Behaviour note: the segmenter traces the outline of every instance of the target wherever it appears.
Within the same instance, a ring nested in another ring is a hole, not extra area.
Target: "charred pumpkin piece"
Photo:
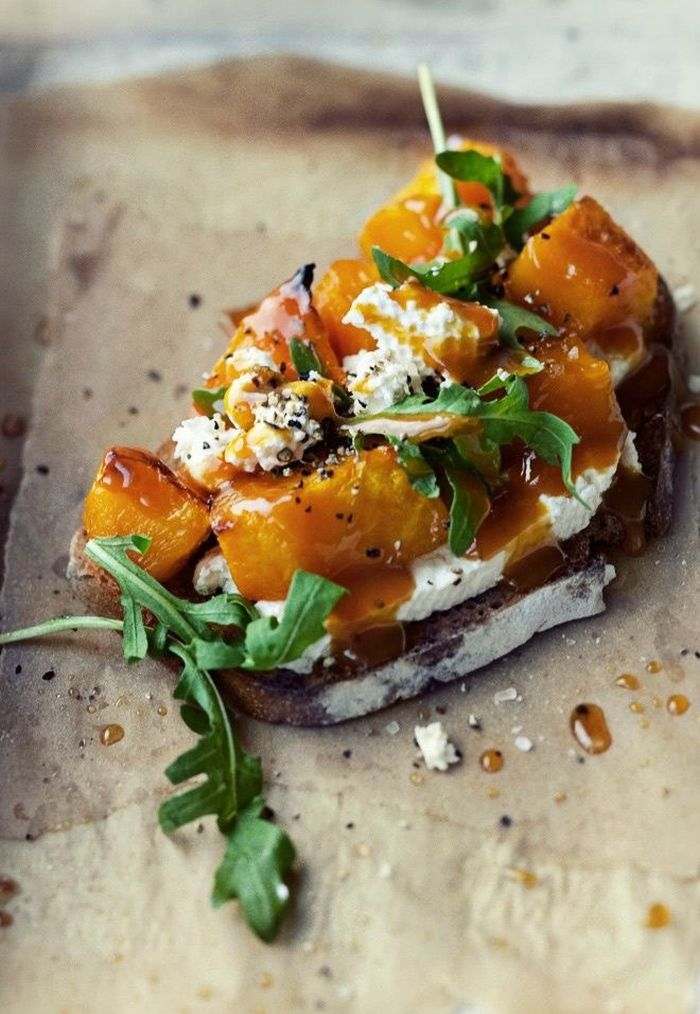
[[[294,366],[289,344],[294,337],[307,342],[316,353],[325,375],[338,382],[342,382],[342,371],[319,316],[312,305],[311,292],[314,265],[305,265],[296,272],[294,276],[264,298],[257,309],[243,317],[238,323],[223,357],[217,361],[206,382],[208,387],[215,388],[229,384],[241,371],[226,358],[241,349],[258,349],[270,356],[277,369],[288,380],[298,379],[298,374]]]
[[[158,580],[166,580],[180,570],[210,533],[208,512],[205,504],[191,489],[184,485],[162,461],[150,452],[129,447],[114,447],[107,451],[85,501],[83,521],[88,538],[142,534],[152,539],[149,551],[137,561]]]
[[[629,324],[644,327],[651,322],[658,285],[658,273],[650,260],[594,199],[585,196],[554,219],[544,228],[529,239],[523,250],[509,267],[506,283],[507,297],[536,311],[557,326],[563,326],[569,331],[588,337]],[[609,337],[619,346],[622,339],[619,335]]]
[[[414,194],[403,199],[383,206],[367,220],[359,236],[359,245],[365,257],[371,259],[373,246],[377,246],[387,253],[408,263],[430,260],[438,255],[444,243],[444,233],[439,220],[439,216],[442,200],[439,194]]]
[[[364,349],[374,348],[373,342],[365,330],[341,322],[353,302],[363,289],[379,280],[379,275],[373,261],[357,259],[346,259],[333,262],[314,288],[314,303],[325,328],[334,351],[341,361],[346,356],[352,355]]]
[[[343,575],[366,569],[381,574],[389,567],[399,568],[445,542],[447,511],[440,499],[427,499],[413,490],[391,447],[382,447],[348,457],[331,466],[320,467],[307,476],[280,477],[243,475],[217,496],[212,509],[212,525],[240,592],[254,600],[284,599],[294,570],[301,568],[343,583]]]

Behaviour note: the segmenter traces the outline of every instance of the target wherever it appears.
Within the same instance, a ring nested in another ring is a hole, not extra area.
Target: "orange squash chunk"
[[[382,447],[345,458],[332,466],[318,468],[308,476],[273,477],[268,475],[243,475],[217,496],[212,508],[212,525],[240,592],[254,600],[284,599],[294,570],[301,568],[343,583],[343,575],[357,575],[358,571],[374,571],[379,575],[389,567],[400,568],[446,541],[447,509],[439,499],[427,499],[414,491],[392,448]]]
[[[658,273],[650,260],[594,199],[586,197],[575,203],[529,240],[523,250],[509,267],[506,284],[507,298],[532,308],[558,326],[587,337],[631,321],[643,327],[650,322],[657,292]]]
[[[374,348],[374,343],[365,330],[351,325],[343,324],[342,320],[356,297],[363,289],[379,280],[379,275],[373,261],[357,259],[335,260],[314,287],[314,304],[325,328],[334,351],[341,361],[345,356],[352,355],[364,349]]]
[[[247,314],[238,322],[225,353],[217,362],[206,380],[207,387],[213,388],[229,384],[237,372],[227,360],[227,356],[242,348],[257,348],[269,354],[280,372],[284,374],[286,380],[295,380],[299,378],[291,357],[290,342],[294,337],[304,341],[313,348],[323,368],[324,374],[338,382],[342,382],[343,375],[320,318],[312,304],[310,291],[312,266],[306,266],[263,299],[258,308]]]
[[[166,580],[178,572],[210,533],[208,512],[205,504],[191,489],[184,485],[162,461],[150,452],[129,447],[114,447],[107,451],[85,501],[83,521],[88,538],[139,534],[151,538],[151,548],[137,561],[157,580]]]
[[[460,145],[460,150],[475,150],[485,155],[499,157],[504,170],[516,191],[523,196],[530,196],[528,180],[513,155],[507,150],[485,142],[466,139]],[[392,198],[392,202],[397,202],[407,197],[419,195],[436,195],[440,193],[435,160],[431,158],[423,162],[415,176]],[[493,205],[491,193],[483,184],[475,182],[456,181],[456,188],[459,200],[463,204],[483,210],[490,209]]]
[[[372,248],[376,246],[393,256],[409,263],[430,260],[440,252],[444,239],[444,233],[439,221],[439,214],[442,202],[441,196],[437,193],[427,195],[415,194],[384,206],[368,219],[359,235],[359,245],[366,259],[372,258]]]

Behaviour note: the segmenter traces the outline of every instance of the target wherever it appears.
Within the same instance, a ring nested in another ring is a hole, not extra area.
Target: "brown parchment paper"
[[[550,632],[466,682],[347,726],[324,730],[286,729],[240,720],[244,741],[263,756],[270,802],[299,847],[294,908],[275,946],[262,945],[245,928],[233,904],[215,913],[206,900],[223,842],[210,820],[167,839],[156,826],[155,807],[169,790],[162,769],[190,740],[170,701],[175,676],[159,665],[125,666],[115,638],[84,634],[7,649],[0,660],[1,877],[13,877],[20,890],[4,904],[13,924],[0,929],[0,1003],[12,1011],[307,1011],[682,1012],[696,1006],[700,924],[698,783],[700,694],[697,558],[698,480],[687,452],[679,466],[676,516],[670,536],[622,567],[603,616]],[[279,59],[237,62],[174,77],[50,94],[3,109],[2,174],[10,218],[3,242],[3,400],[36,383],[21,486],[10,519],[1,625],[8,629],[77,608],[63,579],[67,547],[88,484],[104,447],[115,442],[155,446],[187,410],[187,391],[220,349],[219,310],[252,302],[306,259],[324,263],[353,249],[353,236],[368,211],[409,175],[427,145],[414,84],[305,62]],[[698,281],[698,117],[650,107],[520,108],[453,91],[442,98],[448,126],[511,143],[541,190],[571,177],[602,200],[654,257],[672,286]],[[414,768],[413,725],[438,713],[465,760],[447,775]],[[609,752],[591,759],[578,755],[567,725],[571,708],[583,700],[603,706],[614,740]],[[685,317],[681,367],[700,373],[697,309]],[[489,745],[503,749],[506,764],[498,776],[481,772],[477,757]],[[671,923],[659,931],[644,927],[648,906],[658,901],[670,909]],[[654,705],[677,691],[693,702],[682,718]],[[120,722],[126,737],[108,749],[98,742],[101,727]],[[633,695],[614,684],[622,672],[637,673],[643,687]],[[493,694],[512,685],[519,700],[497,706]],[[513,747],[517,729],[535,743],[529,754]],[[28,337],[39,322],[42,355]],[[468,713],[480,716],[483,732],[469,729]],[[651,658],[664,664],[656,676],[644,670]],[[528,888],[518,869],[537,878]]]

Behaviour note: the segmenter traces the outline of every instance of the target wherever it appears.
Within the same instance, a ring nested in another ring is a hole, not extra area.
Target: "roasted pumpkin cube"
[[[383,206],[367,220],[360,233],[359,244],[364,256],[369,259],[372,255],[372,247],[377,246],[392,256],[410,263],[430,260],[438,255],[444,243],[444,232],[439,220],[442,199],[439,194],[416,194]]]
[[[565,326],[567,330],[588,337],[629,320],[643,327],[651,322],[658,284],[658,274],[653,263],[595,200],[585,196],[555,218],[544,228],[530,238],[522,251],[509,267],[506,283],[507,298],[527,306],[541,314],[557,326]]]
[[[379,274],[372,260],[346,259],[334,261],[314,287],[314,303],[325,328],[334,351],[341,361],[346,356],[353,355],[364,349],[374,348],[374,343],[365,330],[342,322],[353,301],[363,289],[379,280]]]
[[[475,150],[485,155],[499,158],[505,173],[509,178],[515,190],[522,196],[529,196],[529,183],[518,163],[509,151],[486,142],[463,139],[459,146],[459,150]],[[416,174],[392,199],[392,203],[414,196],[436,195],[440,193],[435,159],[431,158],[424,161]],[[485,210],[492,207],[492,197],[490,191],[482,184],[475,182],[456,181],[456,187],[459,200],[463,204]]]
[[[298,379],[298,374],[294,366],[290,349],[290,340],[297,338],[310,345],[318,358],[325,376],[342,383],[343,375],[320,318],[311,302],[311,284],[314,265],[307,265],[263,299],[258,308],[247,314],[238,322],[225,353],[216,363],[206,381],[207,387],[214,388],[228,384],[242,371],[228,357],[243,349],[257,349],[269,355],[276,368],[288,380]]]
[[[428,499],[414,491],[392,448],[380,447],[316,469],[308,476],[241,475],[216,497],[212,507],[212,525],[239,591],[253,600],[284,599],[294,571],[301,568],[343,583],[343,574],[356,574],[361,569],[383,571],[388,567],[401,567],[446,541],[447,509],[440,499]]]
[[[83,521],[88,538],[138,534],[147,536],[152,540],[149,549],[138,561],[157,580],[167,580],[181,569],[195,550],[202,544],[210,532],[208,512],[205,503],[188,487],[154,454],[140,449],[124,447],[114,447],[106,452],[85,502]]]

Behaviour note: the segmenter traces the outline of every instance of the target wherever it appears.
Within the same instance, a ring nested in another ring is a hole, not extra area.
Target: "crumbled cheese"
[[[697,294],[693,285],[689,284],[685,284],[674,289],[673,293],[673,297],[677,308],[680,313],[685,313],[691,309],[695,304],[697,300]]]
[[[175,430],[172,437],[175,445],[174,454],[176,459],[183,462],[190,473],[197,481],[206,482],[206,475],[215,467],[222,456],[226,445],[232,436],[232,432],[226,429],[224,419],[217,413],[211,418],[201,415],[183,420]]]
[[[231,367],[238,372],[253,371],[261,368],[276,371],[278,370],[277,364],[267,352],[255,346],[244,346],[237,349],[226,357],[227,361]]]
[[[450,765],[459,762],[460,756],[454,746],[449,740],[441,722],[437,721],[424,726],[415,726],[414,734],[427,768],[433,770],[446,771]]]
[[[547,508],[553,537],[558,541],[565,540],[585,528],[602,502],[603,494],[611,484],[615,475],[617,463],[601,470],[591,468],[586,470],[575,479],[575,488],[584,503],[569,495],[555,496],[541,495],[538,500]]]
[[[620,465],[624,467],[631,472],[641,473],[641,467],[635,442],[636,433],[628,430],[620,459]]]
[[[226,560],[222,552],[215,549],[208,552],[196,565],[193,577],[193,585],[198,594],[205,596],[209,596],[220,590],[229,593],[238,593],[238,589],[233,579]]]
[[[353,399],[353,410],[355,414],[375,414],[411,394],[420,392],[422,379],[428,371],[422,366],[422,361],[415,357],[407,345],[398,345],[390,349],[362,350],[356,354],[344,358],[343,367],[346,372],[348,389]]]
[[[690,393],[695,394],[700,394],[700,374],[690,374],[688,377],[688,386]]]
[[[497,705],[508,702],[513,701],[517,699],[517,691],[515,687],[510,687],[501,691],[497,691],[494,695],[494,703]]]
[[[514,744],[519,751],[528,752],[532,750],[534,745],[532,741],[528,737],[523,735],[518,735],[514,741]]]
[[[400,730],[400,726],[398,722],[394,720],[390,722],[384,727],[386,732],[390,735],[396,735]]]
[[[393,870],[391,864],[387,862],[383,862],[379,867],[378,872],[378,876],[383,879],[388,879],[392,876]]]
[[[302,458],[306,450],[321,440],[324,433],[319,423],[311,417],[307,399],[288,389],[283,388],[267,392],[262,400],[253,406],[254,423],[248,431],[242,432],[227,449],[226,458],[228,462],[249,472],[257,466],[266,471]]]

